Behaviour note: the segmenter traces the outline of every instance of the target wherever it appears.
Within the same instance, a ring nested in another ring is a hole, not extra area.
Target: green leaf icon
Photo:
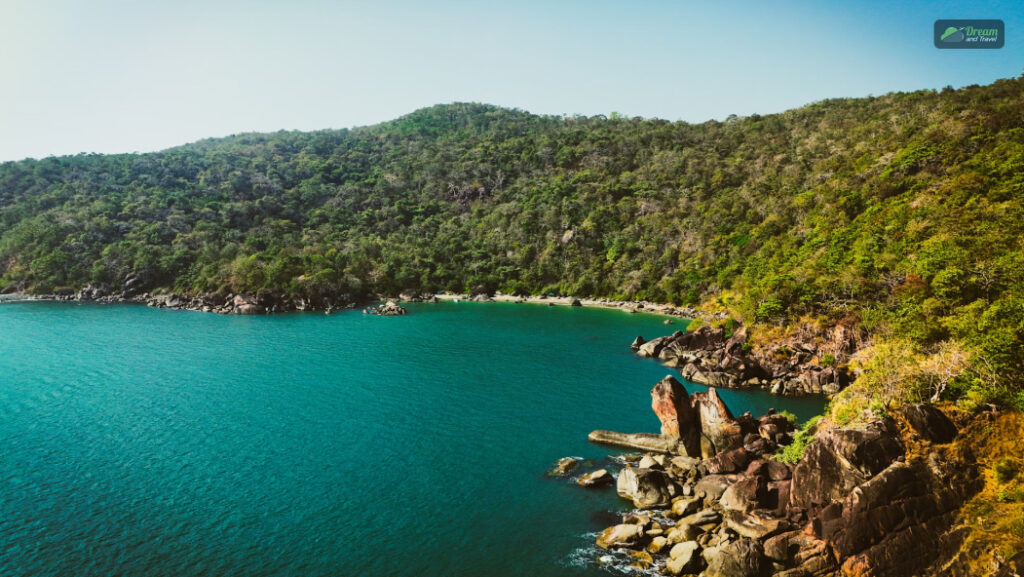
[[[944,40],[951,35],[957,33],[959,30],[955,27],[948,27],[943,33],[940,38],[940,40]]]

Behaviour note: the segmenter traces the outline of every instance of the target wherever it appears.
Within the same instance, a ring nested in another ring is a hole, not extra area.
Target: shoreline
[[[492,302],[534,304],[554,306],[575,306],[621,310],[628,313],[645,313],[687,320],[701,319],[706,320],[718,320],[726,318],[725,313],[710,313],[689,307],[677,307],[673,305],[657,303],[646,301],[623,301],[599,298],[583,298],[568,296],[530,296],[508,295],[496,292],[493,296],[479,295],[475,297],[468,294],[448,293],[439,293],[431,296],[437,300],[452,301]]]
[[[619,310],[629,313],[645,313],[683,320],[722,320],[728,316],[724,313],[711,313],[690,307],[682,307],[648,301],[624,301],[601,298],[583,298],[568,296],[523,296],[498,293],[489,296],[452,293],[424,293],[413,296],[405,295],[390,297],[382,295],[360,302],[351,300],[333,303],[292,302],[288,299],[266,295],[262,297],[250,294],[231,295],[214,299],[212,295],[191,296],[177,293],[155,294],[146,293],[135,296],[126,296],[117,294],[88,297],[79,292],[71,295],[11,293],[0,295],[0,303],[29,302],[92,302],[104,304],[137,304],[146,306],[222,314],[274,314],[284,312],[330,312],[355,309],[377,302],[433,302],[441,301],[456,302],[460,301],[518,303],[554,306],[575,306]]]

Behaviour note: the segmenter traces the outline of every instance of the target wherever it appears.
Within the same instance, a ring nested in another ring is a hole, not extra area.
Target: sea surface
[[[450,303],[411,305],[409,316],[384,318],[352,312],[241,317],[131,306],[27,302],[0,305],[0,576],[543,576],[609,575],[594,562],[593,533],[614,522],[611,512],[627,509],[611,488],[590,491],[544,474],[558,458],[571,455],[589,459],[581,471],[600,467],[614,450],[588,444],[590,430],[658,431],[659,423],[650,408],[649,388],[670,371],[653,361],[637,358],[627,346],[639,334],[651,339],[682,327],[662,325],[663,317],[611,310],[515,304]],[[822,399],[787,400],[756,392],[721,392],[734,412],[786,409],[805,419],[822,409]]]

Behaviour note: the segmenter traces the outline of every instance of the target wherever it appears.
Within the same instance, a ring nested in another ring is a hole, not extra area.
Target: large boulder
[[[640,345],[637,351],[640,356],[647,357],[658,358],[662,350],[671,339],[673,337],[659,337],[646,342]]]
[[[602,531],[598,536],[596,540],[596,545],[603,549],[608,549],[614,547],[629,547],[637,545],[644,538],[644,531],[642,526],[628,523],[624,523],[610,527]]]
[[[792,505],[808,510],[817,510],[845,497],[854,488],[883,470],[903,455],[905,450],[897,430],[891,421],[879,421],[862,428],[834,428],[820,433],[809,445],[804,456],[794,470],[790,497]]]
[[[703,574],[706,577],[765,577],[771,573],[771,565],[765,557],[762,546],[759,542],[748,538],[743,538],[721,546],[716,554],[711,559],[708,567]]]
[[[701,427],[701,451],[704,458],[709,458],[718,453],[742,447],[743,443],[743,432],[741,427],[736,421],[731,412],[719,396],[713,387],[704,392],[694,393],[692,402],[698,413]]]
[[[266,312],[264,307],[259,303],[258,298],[254,295],[239,294],[235,296],[232,302],[233,306],[233,313],[238,314],[248,315],[255,314],[261,314]]]
[[[670,506],[672,495],[670,489],[671,481],[665,472],[653,469],[644,469],[633,467],[626,467],[620,471],[617,483],[617,491],[620,496],[632,500],[636,508],[645,509]]]
[[[612,476],[606,469],[598,469],[598,470],[582,475],[577,479],[577,484],[584,487],[596,487],[610,484],[614,478]]]
[[[672,376],[666,376],[652,388],[651,393],[653,410],[661,422],[661,435],[679,440],[682,448],[689,457],[700,457],[700,424],[697,413],[692,406],[690,398],[682,384]]]
[[[708,459],[704,462],[704,466],[709,474],[719,474],[738,473],[743,471],[747,466],[750,460],[750,455],[743,447],[726,452],[720,453]]]
[[[723,493],[720,499],[720,503],[725,510],[747,512],[760,507],[766,501],[767,493],[767,484],[762,477],[746,477],[730,485]]]
[[[701,549],[698,543],[694,541],[687,541],[674,545],[670,551],[669,558],[666,562],[666,567],[670,573],[674,575],[687,574],[695,574],[699,572],[703,565],[702,558],[700,554]]]
[[[739,477],[735,475],[706,475],[699,480],[694,488],[694,494],[704,498],[709,502],[716,501],[720,499],[728,487],[737,481]]]

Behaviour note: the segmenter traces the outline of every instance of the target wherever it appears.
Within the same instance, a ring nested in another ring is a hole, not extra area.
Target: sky
[[[777,112],[828,98],[879,95],[889,92],[983,84],[1024,74],[1024,5],[1020,2],[831,2],[637,0],[379,1],[251,0],[0,0],[0,161],[81,153],[149,152],[201,139],[250,131],[313,130],[376,124],[437,103],[475,101],[522,109],[539,114],[619,114],[695,122]],[[937,18],[1002,18],[1008,33],[1005,47],[998,50],[939,50],[933,46],[932,25]]]

